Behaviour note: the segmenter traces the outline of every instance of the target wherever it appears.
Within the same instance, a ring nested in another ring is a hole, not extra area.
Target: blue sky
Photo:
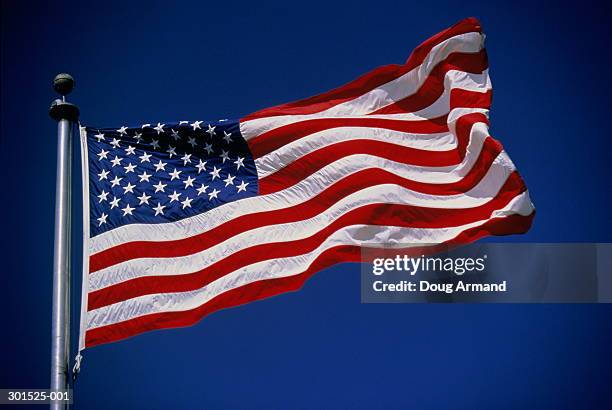
[[[64,71],[76,76],[77,88],[69,98],[80,106],[83,123],[102,126],[188,119],[238,118],[258,109],[323,92],[344,83],[380,65],[403,62],[418,43],[467,16],[478,16],[486,31],[494,93],[490,130],[504,145],[526,181],[538,211],[533,228],[528,234],[503,240],[541,242],[610,242],[610,155],[608,128],[610,97],[609,15],[603,3],[511,3],[439,1],[435,3],[389,2],[262,3],[202,2],[67,2],[53,3],[2,2],[0,155],[2,160],[3,267],[1,278],[5,323],[2,337],[0,387],[48,387],[49,380],[51,280],[56,136],[54,123],[47,115],[48,105],[55,96],[49,84],[56,73]],[[608,383],[612,374],[606,359],[612,339],[609,305],[365,305],[360,303],[359,266],[344,264],[318,273],[301,291],[213,314],[194,327],[152,333],[86,351],[83,372],[76,385],[76,409],[131,408],[267,408],[510,408],[539,406],[552,409],[587,407],[609,400]],[[79,189],[75,190],[75,239],[81,236]],[[74,247],[75,277],[80,272],[79,240]]]

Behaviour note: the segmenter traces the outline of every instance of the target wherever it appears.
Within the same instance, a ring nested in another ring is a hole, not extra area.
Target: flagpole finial
[[[79,116],[79,110],[77,106],[66,101],[66,95],[72,91],[75,85],[75,79],[69,74],[65,73],[61,73],[56,75],[53,81],[53,87],[55,91],[59,93],[62,97],[61,99],[57,99],[52,102],[49,112],[50,116],[57,121],[64,119],[71,121],[77,121]]]
[[[56,92],[63,96],[65,96],[70,93],[73,89],[75,85],[75,81],[73,77],[69,74],[65,73],[61,73],[56,75],[53,81],[53,87]]]

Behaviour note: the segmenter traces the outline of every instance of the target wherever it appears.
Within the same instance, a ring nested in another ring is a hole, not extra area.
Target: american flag
[[[483,34],[478,20],[469,17],[419,45],[404,64],[381,67],[341,87],[315,97],[259,111],[239,120],[163,122],[110,128],[81,127],[86,225],[80,349],[119,340],[150,330],[191,325],[212,312],[300,288],[307,278],[332,264],[360,260],[360,247],[385,243],[404,244],[464,244],[488,235],[523,233],[529,229],[535,211],[525,186],[503,147],[488,132],[491,91]]]

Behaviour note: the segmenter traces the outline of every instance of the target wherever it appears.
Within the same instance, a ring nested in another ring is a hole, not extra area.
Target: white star
[[[182,209],[185,209],[187,207],[191,208],[191,203],[193,200],[188,197],[183,201],[180,203],[184,206],[182,206]]]
[[[172,137],[176,140],[180,140],[181,138],[177,130],[173,129],[171,129],[172,135]]]
[[[206,153],[210,154],[214,151],[213,150],[212,144],[206,143],[204,149],[208,152]]]
[[[142,137],[142,133],[140,133],[136,132],[133,138],[139,143],[140,143],[143,138]]]
[[[182,182],[185,184],[185,188],[186,190],[188,186],[194,187],[193,183],[195,180],[196,179],[189,176],[188,177],[185,181]]]
[[[175,179],[179,179],[179,176],[182,171],[177,171],[176,167],[175,169],[174,167],[174,171],[168,174],[171,176],[171,181]]]
[[[216,126],[212,126],[209,124],[208,123],[208,128],[206,132],[210,134],[211,137],[216,134],[214,130],[215,130]]]
[[[218,173],[222,170],[214,166],[213,165],[214,170],[209,173],[212,177],[213,182],[214,180],[214,179],[218,177],[220,178],[220,174]]]
[[[151,126],[151,124],[149,123],[145,124],[144,123],[141,127],[141,129],[143,129]]]
[[[199,164],[195,166],[198,170],[198,174],[200,174],[200,172],[205,170],[206,161],[202,161],[200,158],[199,163]]]
[[[209,195],[209,201],[212,200],[213,196],[216,200],[217,198],[217,196],[220,191],[216,190],[218,189],[213,189],[213,191],[207,195]]]
[[[237,157],[237,160],[233,162],[233,163],[237,165],[237,170],[239,170],[241,166],[245,167],[243,163],[245,158],[243,157]]]
[[[157,131],[157,134],[163,133],[166,131],[162,128],[164,128],[165,124],[161,124],[158,122],[157,126],[153,128]]]
[[[99,221],[99,226],[106,223],[106,218],[107,220],[108,215],[107,215],[103,212],[99,218],[96,219]]]
[[[132,212],[135,208],[130,207],[130,206],[128,203],[125,208],[122,208],[123,214],[123,216],[129,215],[133,215]]]
[[[207,185],[202,184],[200,188],[197,189],[198,195],[198,196],[205,193],[209,186]]]
[[[118,177],[118,176],[114,176],[116,177],[110,182],[112,183],[111,188],[116,186],[119,185],[120,185],[120,181],[123,179]]]
[[[231,138],[232,134],[230,133],[225,132],[227,131],[222,131],[224,132],[224,136],[223,138],[226,142],[226,143],[230,144],[232,139]]]
[[[128,184],[124,187],[122,187],[124,191],[124,195],[125,194],[129,193],[127,192],[134,193],[133,189],[135,188],[135,185],[132,185],[129,181]]]
[[[126,174],[132,172],[134,172],[134,169],[137,167],[131,163],[128,164],[128,165],[124,167]]]
[[[99,156],[99,161],[101,161],[103,159],[107,159],[107,157],[108,151],[105,151],[103,148],[100,153],[96,154]]]
[[[115,138],[113,138],[110,144],[115,148],[118,148],[120,145],[120,141]]]
[[[170,199],[170,203],[175,202],[173,201],[178,201],[181,194],[174,191],[173,194],[168,195],[168,196]]]
[[[165,163],[160,160],[159,161],[156,165],[155,163],[154,165],[156,169],[156,173],[157,172],[161,170],[165,171],[165,165],[166,167],[167,163]]]
[[[141,196],[136,198],[138,198],[140,200],[139,205],[142,205],[143,203],[148,205],[148,200],[152,197],[145,194],[147,193],[143,192]]]
[[[157,216],[159,214],[164,215],[163,210],[166,207],[161,205],[158,201],[157,207],[153,207],[153,210],[155,210],[155,216]]]
[[[117,157],[119,156],[114,156],[116,157],[110,162],[113,164],[112,167],[116,166],[121,164],[122,158]]]
[[[238,193],[242,191],[246,191],[246,187],[250,184],[249,183],[245,183],[243,180],[237,187],[238,191],[237,191]]]
[[[131,146],[128,146],[125,150],[127,156],[135,154],[135,147]]]
[[[191,159],[192,154],[189,154],[185,153],[185,155],[181,158],[184,162],[184,165],[188,164],[186,163],[191,163]]]
[[[120,201],[120,199],[114,196],[112,201],[110,201],[111,209],[115,208],[113,207],[118,207],[118,205]]]
[[[179,126],[184,124],[188,124],[190,122],[188,121],[182,120],[184,121],[180,121],[179,124]]]
[[[175,149],[175,147],[169,146],[168,150],[166,151],[169,153],[169,157],[171,158],[174,156],[172,155],[177,155]]]
[[[98,142],[102,142],[100,141],[105,140],[105,137],[103,133],[100,132],[94,136],[97,140],[98,138]]]
[[[108,198],[109,193],[104,190],[103,190],[100,195],[96,196],[101,199],[99,199],[99,203],[101,203],[103,201],[107,201],[107,196]]]
[[[122,135],[127,135],[127,127],[123,126],[121,128],[116,131],[118,132]]]
[[[158,202],[156,207],[153,208],[153,209],[155,212],[155,216],[159,215],[160,214],[164,215],[164,209],[166,206],[161,204]]]
[[[155,187],[155,193],[160,192],[158,191],[165,192],[164,188],[168,185],[167,184],[163,184],[160,180],[159,183],[152,186]]]
[[[152,175],[146,173],[148,172],[144,171],[143,174],[139,175],[140,182],[147,181],[145,182],[150,182],[149,179]]]
[[[229,160],[229,152],[222,150],[222,154],[220,156],[222,159],[222,163],[225,163],[226,160]]]
[[[141,163],[146,162],[150,162],[150,158],[152,155],[145,152],[144,152],[142,156],[140,156],[138,157],[142,160],[140,161]]]
[[[155,139],[152,139],[151,144],[153,148],[154,150],[155,148],[155,150],[160,148],[159,141]]]
[[[193,131],[195,131],[197,129],[201,129],[200,124],[204,121],[196,121],[190,125],[193,127]]]
[[[102,170],[101,173],[98,174],[99,178],[99,182],[100,181],[104,179],[108,179],[108,175],[110,171]]]
[[[192,137],[188,137],[188,145],[189,143],[192,147],[192,148],[196,146],[197,144],[196,139]]]
[[[230,176],[232,175],[228,173],[228,175],[226,179],[222,181],[226,182],[225,183],[225,187],[227,187],[229,185],[234,185],[233,179],[234,181],[235,177],[236,176]]]

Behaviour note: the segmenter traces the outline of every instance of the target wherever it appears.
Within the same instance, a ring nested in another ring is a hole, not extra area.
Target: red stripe
[[[425,120],[410,121],[390,119],[369,118],[365,116],[361,118],[316,118],[285,125],[274,129],[260,135],[258,137],[248,141],[249,148],[255,160],[256,159],[273,151],[283,146],[313,133],[328,129],[342,127],[358,127],[383,128],[401,132],[420,134],[430,134],[448,132],[447,120],[447,116]]]
[[[114,324],[93,329],[86,332],[86,347],[122,340],[144,332],[158,329],[183,327],[193,325],[206,316],[216,311],[248,303],[291,291],[299,290],[307,279],[317,272],[338,263],[345,262],[359,262],[361,248],[357,246],[339,246],[322,252],[304,272],[298,275],[282,278],[258,281],[223,293],[203,305],[191,310],[178,312],[166,312],[150,314]],[[512,215],[507,217],[493,218],[481,226],[466,230],[443,246],[465,244],[472,242],[489,235],[500,235],[519,234],[528,231],[531,225],[535,212],[528,216]]]
[[[489,121],[486,115],[479,113],[470,113],[462,116],[455,120],[455,135],[457,139],[457,149],[461,158],[465,158],[467,147],[469,144],[471,131],[473,126],[478,123],[483,123],[489,126]],[[504,148],[497,142],[500,149]]]
[[[259,118],[283,115],[310,114],[316,113],[353,99],[395,79],[408,72],[422,63],[434,46],[455,36],[471,32],[481,32],[481,26],[478,20],[474,18],[467,18],[425,41],[414,50],[404,65],[390,65],[378,68],[352,82],[331,91],[312,97],[298,101],[280,105],[258,111],[243,118],[242,122]]]
[[[394,114],[398,113],[415,112],[426,108],[431,105],[443,95],[445,88],[445,76],[448,71],[454,70],[477,74],[481,73],[488,68],[488,64],[486,51],[484,49],[477,53],[452,53],[444,60],[439,63],[430,73],[417,92],[405,98],[371,113],[369,115]]]
[[[184,239],[163,242],[139,241],[124,243],[90,256],[90,273],[131,259],[151,257],[177,257],[192,254],[218,244],[241,232],[260,227],[303,220],[319,214],[342,198],[367,187],[386,183],[395,184],[414,191],[435,195],[454,195],[464,193],[470,190],[482,179],[501,150],[501,145],[491,138],[487,138],[479,157],[467,175],[458,182],[443,184],[429,184],[406,179],[379,168],[365,169],[340,180],[305,202],[289,207],[257,213],[256,217],[248,214],[230,220],[206,232]]]
[[[451,89],[450,104],[452,108],[479,108],[490,109],[492,100],[492,90],[488,90],[483,93],[474,91],[459,89]]]
[[[265,243],[253,246],[237,251],[197,272],[188,274],[159,276],[146,276],[132,279],[90,293],[88,297],[88,311],[139,296],[158,293],[183,292],[198,289],[241,267],[263,261],[306,254],[314,250],[336,231],[349,226],[366,223],[370,225],[422,228],[442,228],[458,226],[488,218],[494,210],[501,209],[525,189],[523,183],[518,174],[514,173],[506,182],[499,195],[494,199],[479,207],[463,209],[442,209],[393,204],[371,204],[357,208],[345,213],[329,225],[307,238],[291,241]]]

